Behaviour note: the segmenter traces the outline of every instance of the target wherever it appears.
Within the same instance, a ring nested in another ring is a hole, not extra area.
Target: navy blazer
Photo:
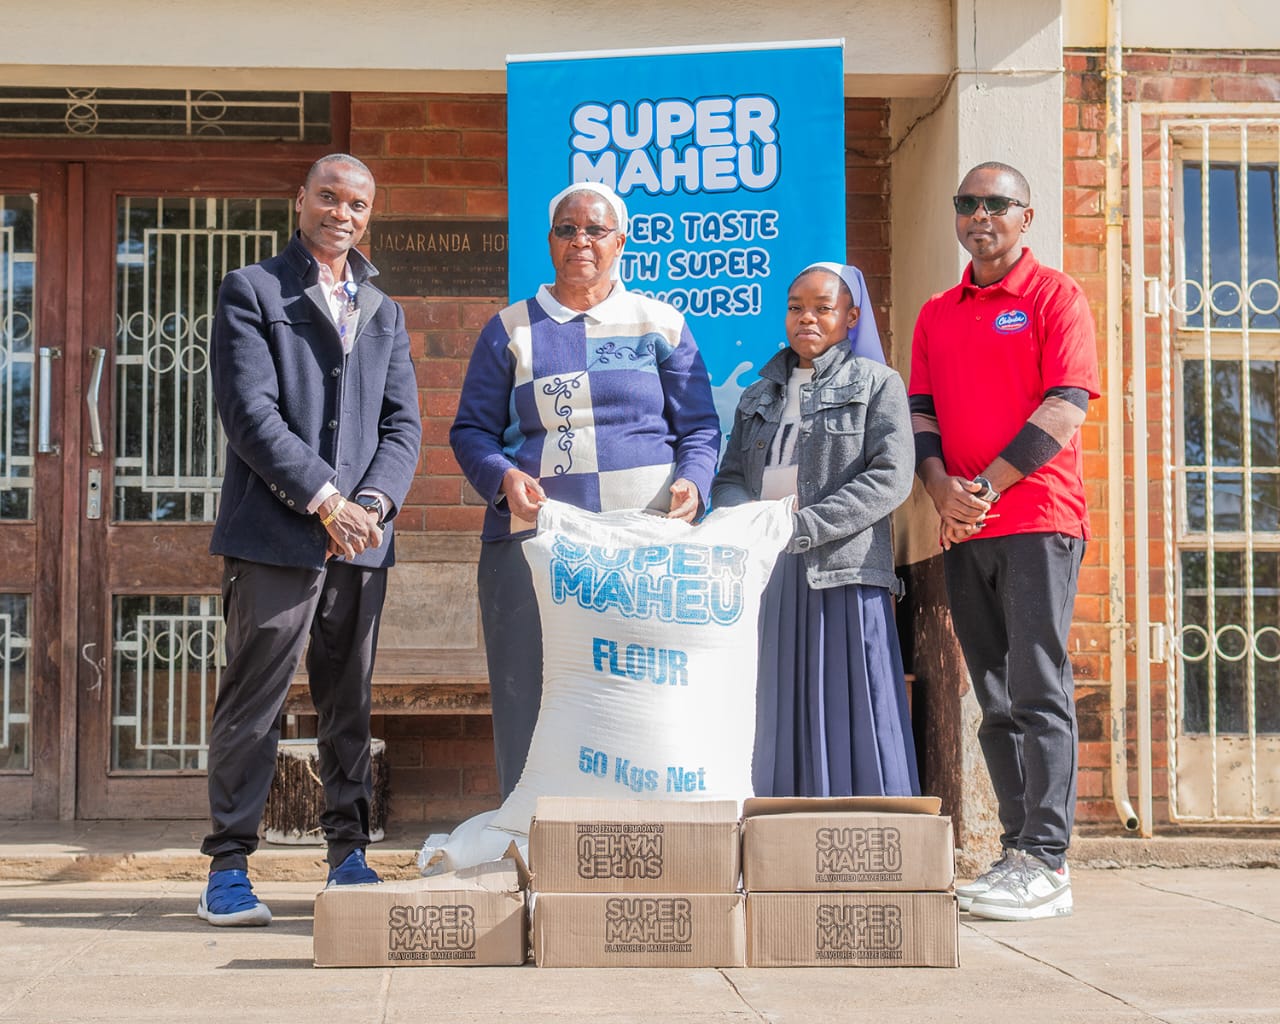
[[[296,235],[282,254],[228,274],[220,285],[211,346],[212,381],[216,403],[228,441],[220,505],[210,547],[211,553],[274,565],[320,569],[326,562],[327,531],[305,507],[328,481],[349,498],[362,488],[374,488],[391,498],[393,517],[407,496],[418,463],[421,431],[416,381],[402,307],[369,282],[377,269],[354,248],[347,257],[358,288],[359,319],[353,351],[346,357],[318,277],[319,265]],[[394,564],[393,528],[389,521],[381,547],[364,551],[352,561],[368,568]]]

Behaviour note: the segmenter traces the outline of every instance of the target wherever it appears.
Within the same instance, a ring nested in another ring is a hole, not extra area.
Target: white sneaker
[[[988,869],[972,881],[955,889],[959,910],[968,911],[974,899],[988,891],[1010,866],[1016,850],[1004,849],[1000,857],[991,863]]]
[[[969,909],[971,916],[1004,921],[1022,921],[1070,915],[1073,907],[1069,870],[1065,862],[1061,868],[1054,870],[1034,856],[1019,851],[1011,867],[984,893],[974,898]]]

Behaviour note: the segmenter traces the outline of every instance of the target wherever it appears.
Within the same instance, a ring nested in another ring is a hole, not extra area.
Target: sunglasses
[[[599,225],[589,225],[582,227],[570,224],[559,224],[552,227],[552,232],[555,237],[562,240],[575,240],[580,232],[586,235],[591,242],[599,241],[615,231],[617,227],[606,227]]]
[[[953,203],[957,214],[964,216],[969,216],[975,213],[981,204],[990,216],[1001,216],[1008,212],[1010,205],[1027,208],[1028,204],[1009,197],[996,195],[980,196],[966,194],[953,196]]]

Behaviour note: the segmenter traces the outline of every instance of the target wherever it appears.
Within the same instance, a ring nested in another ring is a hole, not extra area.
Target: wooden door
[[[65,282],[75,260],[63,243],[68,233],[68,170],[59,163],[8,163],[0,166],[0,817],[66,817],[72,810],[71,796],[59,784],[75,761],[74,734],[64,729],[66,705],[74,693],[75,603],[62,601],[76,541],[74,515],[69,509],[74,479],[64,468],[77,457],[75,436],[65,431],[75,351],[69,344]]]
[[[224,441],[209,385],[208,352],[218,284],[227,272],[282,251],[293,231],[293,198],[307,164],[279,163],[188,166],[114,164],[90,169],[84,189],[83,356],[79,362],[84,411],[80,424],[78,601],[80,662],[77,818],[196,817],[206,816],[206,742],[223,656],[218,560],[207,554],[222,475]]]

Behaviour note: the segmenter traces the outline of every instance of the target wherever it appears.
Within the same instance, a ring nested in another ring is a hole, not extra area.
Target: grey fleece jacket
[[[798,494],[794,533],[787,551],[804,553],[807,583],[816,590],[853,583],[883,587],[898,595],[903,588],[895,574],[889,515],[906,500],[912,487],[914,446],[905,386],[896,370],[852,354],[845,340],[815,359],[813,381],[801,389],[801,423],[797,442]],[[766,455],[777,430],[785,402],[786,381],[798,358],[789,347],[771,358],[760,371],[760,379],[745,389],[737,408],[734,425],[710,494],[713,506],[734,506],[760,498]]]

